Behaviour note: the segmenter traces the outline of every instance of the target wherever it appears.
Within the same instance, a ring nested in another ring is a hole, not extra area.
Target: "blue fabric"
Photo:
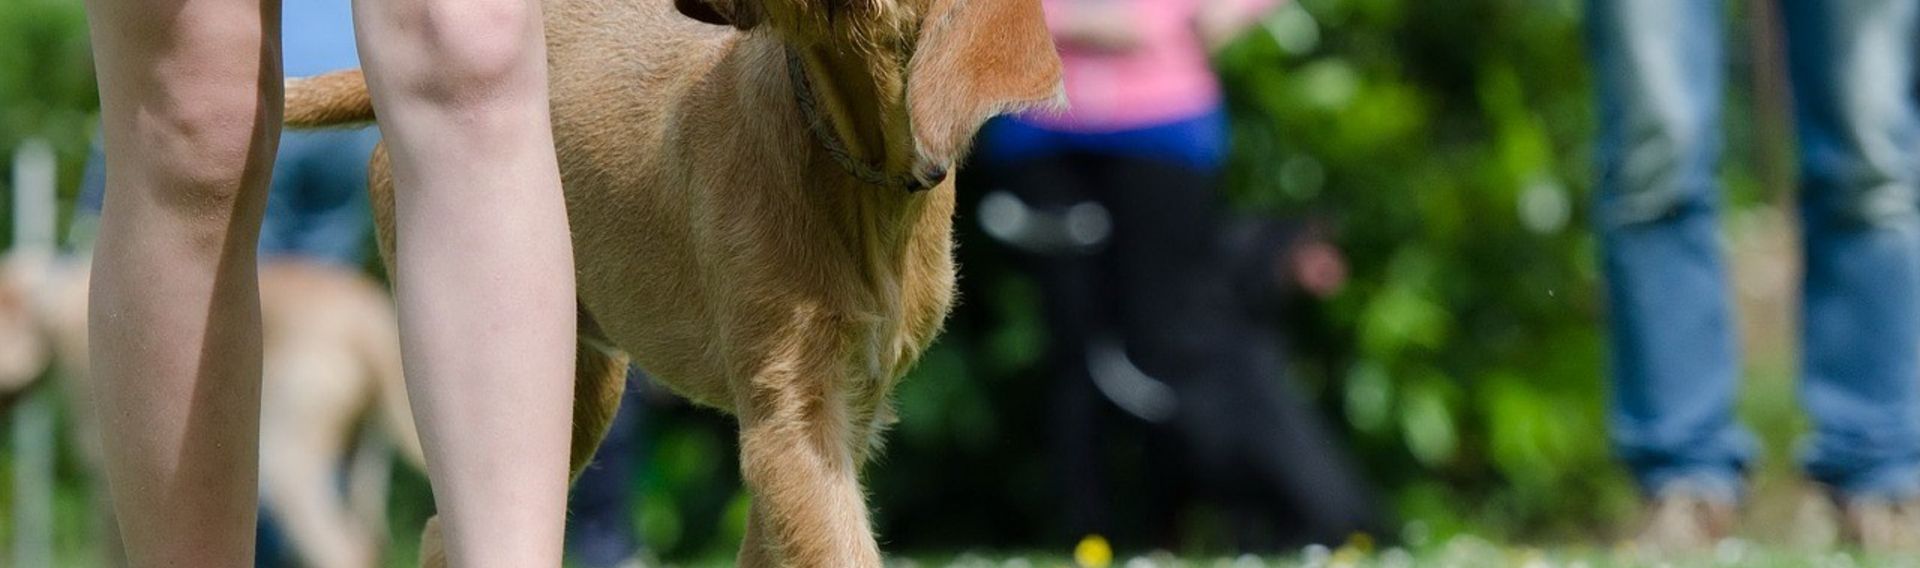
[[[337,70],[359,67],[356,46],[353,32],[350,0],[283,0],[282,27],[282,45],[286,76],[293,77],[309,76]]]
[[[283,134],[260,236],[260,251],[265,256],[292,255],[358,267],[369,251],[368,244],[373,228],[366,183],[368,162],[380,136],[375,128],[354,130],[297,132]]]
[[[981,141],[983,157],[998,163],[1016,163],[1023,160],[1053,157],[1074,152],[1124,156],[1176,162],[1211,173],[1220,169],[1227,155],[1229,141],[1227,117],[1223,109],[1216,109],[1205,114],[1181,121],[1135,129],[1097,133],[1062,131],[1023,121],[1016,117],[1002,117],[989,124],[983,131]]]
[[[638,501],[635,483],[645,464],[644,429],[645,402],[642,388],[648,379],[638,368],[629,366],[626,376],[627,384],[614,418],[591,461],[575,481],[570,493],[566,531],[566,547],[571,560],[589,568],[615,567],[631,564],[643,551],[638,527],[632,513]]]
[[[270,512],[263,509],[257,512],[256,535],[256,550],[254,566],[258,568],[273,568],[296,565],[295,559],[291,558],[292,546],[287,541],[287,536],[277,520]]]
[[[372,221],[366,186],[368,160],[379,139],[378,130],[372,127],[352,130],[284,131],[276,160],[260,236],[259,251],[264,257],[289,256],[356,267],[366,258],[372,233]],[[82,215],[98,216],[105,189],[104,155],[96,142],[86,167],[77,208]]]
[[[1642,485],[1654,493],[1675,483],[1737,489],[1755,450],[1754,438],[1735,421],[1734,407],[1740,372],[1718,226],[1721,89],[1723,85],[1722,4],[1716,0],[1599,0],[1588,3],[1587,23],[1601,106],[1596,217],[1611,315],[1611,439]],[[1805,257],[1801,400],[1815,427],[1802,458],[1808,475],[1847,494],[1906,496],[1920,492],[1920,198],[1915,195],[1920,167],[1920,115],[1914,100],[1916,25],[1920,23],[1920,0],[1864,0],[1856,2],[1783,2],[1799,132]]]

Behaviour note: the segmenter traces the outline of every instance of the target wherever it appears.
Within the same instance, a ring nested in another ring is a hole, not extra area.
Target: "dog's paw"
[[[420,568],[445,568],[449,566],[440,522],[437,515],[428,519],[422,532],[420,551]]]

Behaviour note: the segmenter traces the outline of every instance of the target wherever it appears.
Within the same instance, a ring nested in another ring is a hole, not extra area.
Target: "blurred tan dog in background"
[[[892,388],[938,333],[953,298],[952,219],[955,195],[950,172],[977,130],[992,115],[1060,101],[1060,64],[1036,0],[549,0],[544,3],[555,136],[573,231],[580,315],[572,468],[579,472],[615,414],[627,352],[652,376],[696,402],[733,413],[740,422],[740,465],[754,500],[739,563],[744,566],[875,567],[881,564],[858,475],[891,415]],[[369,122],[374,113],[361,75],[350,71],[288,83],[285,117],[292,126],[323,127]],[[385,151],[376,151],[370,180],[385,254],[392,261],[393,190]],[[430,522],[423,543],[423,565],[441,566],[436,523]]]
[[[391,302],[380,285],[354,269],[294,260],[264,260],[260,268],[264,355],[261,425],[261,499],[306,565],[327,568],[364,568],[379,565],[386,537],[386,499],[394,449],[413,467],[423,469],[423,459],[408,404],[400,365],[396,318]],[[90,471],[98,472],[104,456],[90,394],[86,330],[89,263],[85,258],[57,258],[28,254],[10,254],[0,264],[0,392],[18,393],[52,366],[69,407],[71,441]],[[94,474],[96,511],[102,517],[102,548],[118,559],[119,544],[101,475]],[[342,465],[348,465],[345,496],[340,482]]]

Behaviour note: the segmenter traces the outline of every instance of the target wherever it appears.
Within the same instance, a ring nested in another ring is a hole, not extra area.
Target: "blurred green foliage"
[[[1299,321],[1296,336],[1321,365],[1301,369],[1331,413],[1343,417],[1358,451],[1403,518],[1438,536],[1465,532],[1537,539],[1592,539],[1633,509],[1634,490],[1610,455],[1605,436],[1605,346],[1595,238],[1585,224],[1594,174],[1589,149],[1596,116],[1580,30],[1582,3],[1575,0],[1479,0],[1455,2],[1401,2],[1386,0],[1300,0],[1268,21],[1268,37],[1241,42],[1220,60],[1238,111],[1233,197],[1246,208],[1283,213],[1318,211],[1341,219],[1341,243],[1354,268],[1352,284],[1317,321]],[[1748,13],[1738,5],[1728,11],[1731,65],[1726,176],[1730,202],[1742,208],[1768,197],[1752,166],[1780,145],[1757,134]]]
[[[1610,457],[1604,434],[1603,343],[1594,246],[1583,220],[1591,171],[1587,149],[1594,118],[1575,1],[1495,0],[1404,2],[1381,0],[1303,0],[1282,10],[1218,59],[1230,93],[1236,136],[1228,189],[1240,209],[1280,216],[1331,216],[1353,270],[1352,284],[1330,304],[1291,313],[1295,377],[1342,428],[1389,507],[1422,540],[1466,532],[1518,537],[1590,539],[1633,509],[1633,489]],[[984,238],[969,232],[962,237],[965,303],[939,347],[902,387],[902,422],[874,484],[886,533],[904,541],[941,546],[1040,538],[1057,545],[1058,498],[1046,492],[1043,391],[1050,380],[1037,369],[1043,338],[1035,293]],[[1116,495],[1154,480],[1127,480],[1120,471]],[[1204,550],[1213,539],[1189,534],[1188,544]]]
[[[1245,41],[1221,61],[1238,103],[1235,197],[1249,207],[1275,211],[1319,210],[1341,218],[1341,240],[1354,268],[1353,285],[1326,309],[1324,327],[1298,333],[1330,358],[1316,386],[1329,407],[1345,419],[1360,453],[1401,514],[1440,532],[1570,532],[1614,516],[1632,497],[1604,446],[1602,370],[1604,366],[1594,240],[1581,223],[1591,171],[1587,151],[1594,116],[1579,35],[1579,3],[1569,1],[1388,2],[1307,0],[1271,20],[1272,41]]]
[[[1575,0],[1297,0],[1218,58],[1229,89],[1236,134],[1229,193],[1244,210],[1277,215],[1331,215],[1354,274],[1347,289],[1329,304],[1290,317],[1296,378],[1346,436],[1390,508],[1409,527],[1407,540],[1442,539],[1462,531],[1506,537],[1587,539],[1631,509],[1633,494],[1605,444],[1602,334],[1593,238],[1583,224],[1592,173],[1587,150],[1594,119]],[[1059,495],[1050,485],[1044,433],[1048,379],[1038,369],[1046,346],[1036,291],[978,231],[962,230],[965,298],[946,335],[899,391],[901,421],[870,478],[879,524],[890,548],[1057,547],[1077,536],[1059,534]],[[0,152],[31,136],[50,140],[62,159],[63,195],[71,195],[98,107],[78,0],[0,0]],[[725,558],[739,534],[745,503],[734,468],[731,422],[680,403],[649,404],[648,465],[635,486],[646,496],[636,515],[655,551],[671,558]],[[1729,184],[1739,204],[1766,197],[1747,166],[1753,125],[1741,113],[1730,113]],[[402,473],[394,512],[402,549],[431,504],[418,475]],[[1730,101],[1748,106],[1752,89],[1737,70]],[[1138,471],[1118,471],[1117,486],[1150,484]]]
[[[41,138],[51,144],[60,158],[60,179],[70,181],[60,187],[64,195],[72,196],[91,138],[98,102],[82,4],[77,0],[0,0],[0,187],[11,187],[11,153],[27,138]],[[0,235],[11,236],[11,200],[5,204],[7,214],[0,217]]]

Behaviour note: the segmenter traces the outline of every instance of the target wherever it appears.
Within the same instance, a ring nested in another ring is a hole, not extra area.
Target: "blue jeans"
[[[367,166],[372,152],[379,139],[378,130],[370,127],[352,130],[292,131],[284,132],[276,159],[260,236],[260,252],[264,257],[291,256],[358,268],[367,256],[373,228],[367,190]],[[99,213],[105,188],[105,163],[100,146],[95,144],[85,171],[77,210],[94,217]]]
[[[1723,78],[1721,2],[1714,0],[1594,0],[1588,3],[1587,24],[1601,107],[1597,217],[1611,317],[1611,437],[1617,451],[1649,492],[1684,483],[1737,499],[1756,443],[1734,420],[1735,393],[1740,373],[1718,229],[1717,167]],[[1801,459],[1809,476],[1848,495],[1920,495],[1920,196],[1920,117],[1914,98],[1920,0],[1808,1],[1783,2],[1803,178],[1800,204],[1805,236],[1801,398],[1815,428]]]

